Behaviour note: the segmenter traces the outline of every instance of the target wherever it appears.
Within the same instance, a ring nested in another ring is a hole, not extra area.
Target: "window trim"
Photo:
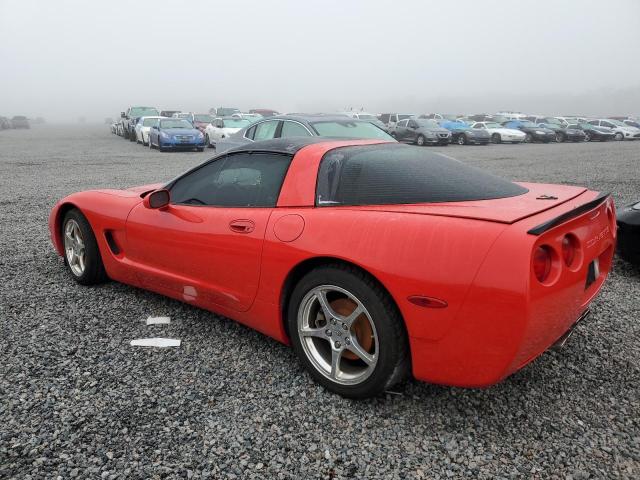
[[[316,135],[307,128],[307,126],[297,120],[281,119],[281,123],[278,128],[277,133],[278,136],[273,138],[291,138],[289,137],[281,137],[282,130],[284,127],[284,123],[286,122],[295,123],[301,126],[308,132],[310,137],[318,136],[316,133]]]
[[[281,125],[282,119],[265,119],[265,120],[253,123],[246,127],[247,129],[243,135],[243,138],[251,142],[255,142],[256,140],[246,137],[246,134],[250,128],[255,127],[256,131],[259,126],[259,125],[267,122],[277,122],[278,124],[276,127],[275,136],[271,139],[280,138],[276,135],[279,135],[279,130],[281,129]],[[254,136],[255,138],[255,134],[254,132]]]

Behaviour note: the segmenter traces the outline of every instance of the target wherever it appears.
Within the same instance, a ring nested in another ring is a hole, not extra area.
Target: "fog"
[[[544,114],[640,114],[640,4],[639,0],[511,1],[384,1],[304,0],[220,2],[194,1],[112,1],[105,2],[0,0],[0,115],[44,116],[49,122],[75,121],[80,115],[93,122],[116,116],[130,104],[201,112],[217,106],[276,109],[280,111],[333,111],[351,108],[377,112],[389,111],[473,113],[506,109]]]

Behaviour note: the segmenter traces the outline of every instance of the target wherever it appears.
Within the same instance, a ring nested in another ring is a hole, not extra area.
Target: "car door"
[[[398,122],[397,123],[394,131],[395,133],[396,139],[399,141],[407,141],[408,130],[407,126],[408,124],[408,120],[402,120]]]
[[[418,123],[414,120],[404,120],[401,122],[405,122],[406,126],[405,141],[411,142],[415,142],[417,138],[418,134]]]
[[[127,247],[124,253],[128,262],[132,263],[139,276],[139,282],[146,288],[190,301],[205,307],[220,306],[243,312],[250,308],[257,291],[260,274],[262,246],[269,218],[275,206],[291,157],[283,154],[238,152],[213,159],[182,176],[169,186],[171,200],[169,205],[161,209],[152,209],[140,204],[131,211],[126,224]]]

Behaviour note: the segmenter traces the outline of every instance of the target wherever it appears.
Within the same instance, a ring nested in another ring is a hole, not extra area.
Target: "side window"
[[[418,126],[418,124],[413,120],[409,120],[407,124],[408,127],[413,128],[417,128]]]
[[[603,121],[601,122],[601,126],[602,126],[610,128],[615,128],[615,124],[614,126],[612,123],[604,121]]]
[[[408,121],[409,120],[403,120],[397,123],[397,127],[407,127]]]
[[[273,139],[275,136],[279,121],[266,121],[256,125],[255,133],[253,139],[256,141]]]
[[[275,207],[286,172],[291,161],[291,155],[266,153],[249,153],[243,152],[223,157],[209,163],[179,179],[171,188],[171,202],[177,204],[229,207]]]
[[[294,137],[307,137],[312,135],[309,132],[304,126],[299,123],[290,121],[284,121],[282,127],[280,136],[281,138]]]
[[[245,136],[245,138],[252,140],[253,140],[255,134],[256,126],[254,126],[252,127],[246,131]]]
[[[485,129],[485,125],[482,123],[475,123],[477,124],[473,125],[473,128],[480,129]]]

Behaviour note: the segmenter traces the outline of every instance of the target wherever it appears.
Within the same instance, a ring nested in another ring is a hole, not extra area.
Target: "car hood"
[[[196,135],[201,132],[194,128],[178,128],[176,129],[169,129],[161,130],[161,132],[163,132],[171,136],[178,135]]]
[[[359,209],[369,210],[456,217],[510,224],[570,201],[588,190],[583,187],[549,184],[527,183],[518,183],[529,191],[519,196],[496,199],[459,202],[451,202],[405,205],[387,205],[359,207]]]

